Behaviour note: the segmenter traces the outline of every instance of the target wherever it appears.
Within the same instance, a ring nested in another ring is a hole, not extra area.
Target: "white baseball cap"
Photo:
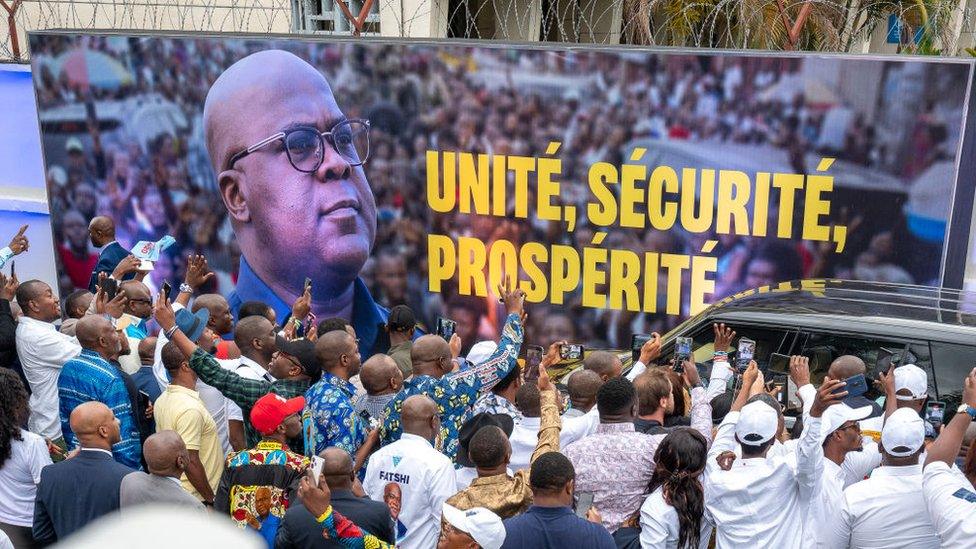
[[[756,446],[767,442],[776,435],[779,423],[778,414],[773,408],[763,401],[756,401],[743,406],[735,426],[735,433],[740,443]]]
[[[896,457],[906,457],[914,454],[923,446],[925,433],[924,422],[917,412],[909,408],[901,408],[892,413],[885,421],[881,437],[882,446],[889,455]]]
[[[474,365],[478,365],[488,360],[493,353],[497,350],[497,342],[493,341],[481,341],[474,344],[468,353],[466,359]]]
[[[468,534],[484,549],[500,549],[506,537],[506,532],[501,518],[490,510],[482,507],[477,507],[464,511],[445,503],[442,509],[443,518],[455,528]]]
[[[821,422],[820,443],[822,444],[832,433],[836,431],[849,421],[859,421],[870,416],[873,411],[872,406],[866,406],[854,408],[842,402],[829,407],[824,412],[822,416]]]
[[[912,395],[896,395],[897,400],[915,400],[922,399],[927,397],[927,375],[924,370],[913,364],[908,364],[894,369],[894,377],[895,391],[903,390],[908,390]]]

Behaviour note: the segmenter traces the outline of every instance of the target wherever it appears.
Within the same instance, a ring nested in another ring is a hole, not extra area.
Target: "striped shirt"
[[[73,448],[80,444],[69,426],[69,418],[72,411],[80,404],[91,401],[98,401],[110,408],[120,423],[120,431],[121,441],[112,447],[114,457],[119,463],[140,470],[141,445],[138,428],[132,408],[132,404],[121,372],[94,351],[83,349],[79,355],[65,363],[58,380],[59,408],[62,432],[68,447]]]

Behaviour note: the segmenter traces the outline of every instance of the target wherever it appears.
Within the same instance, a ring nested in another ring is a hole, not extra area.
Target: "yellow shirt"
[[[211,488],[215,493],[224,467],[224,458],[214,420],[204,405],[197,391],[170,383],[154,404],[154,414],[157,431],[168,430],[176,431],[182,438],[188,450],[197,451]],[[185,490],[195,497],[202,500],[202,495],[192,486],[185,473],[180,480]]]

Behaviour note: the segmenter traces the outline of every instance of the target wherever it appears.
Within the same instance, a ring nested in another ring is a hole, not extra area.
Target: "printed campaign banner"
[[[153,288],[181,277],[187,254],[204,252],[217,275],[210,290],[226,294],[234,311],[249,300],[265,301],[282,320],[310,277],[316,318],[339,316],[352,320],[365,354],[379,347],[388,308],[407,303],[428,330],[440,315],[455,320],[466,349],[480,339],[497,337],[505,315],[495,290],[505,276],[516,277],[531,303],[527,338],[542,344],[561,339],[624,349],[632,333],[662,332],[727,295],[792,280],[825,277],[911,284],[935,284],[963,274],[943,272],[948,238],[968,239],[969,227],[949,231],[954,193],[971,179],[958,179],[974,65],[969,60],[525,45],[154,35],[123,36],[45,32],[30,35],[46,167],[65,171],[68,183],[50,188],[58,246],[70,247],[70,222],[104,214],[114,218],[122,245],[174,236],[146,280]]]
[[[27,225],[26,235],[31,243],[28,252],[8,260],[0,272],[9,277],[13,271],[21,282],[31,279],[39,279],[49,284],[58,293],[58,276],[50,254],[53,247],[51,219],[48,209],[47,188],[42,157],[37,112],[29,64],[0,64],[0,247],[6,246],[22,226]]]

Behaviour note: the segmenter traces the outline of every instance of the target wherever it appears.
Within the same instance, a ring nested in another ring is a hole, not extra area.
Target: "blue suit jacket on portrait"
[[[132,254],[117,242],[112,242],[104,247],[100,253],[98,261],[90,279],[88,290],[95,294],[97,289],[98,273],[105,272],[110,275],[122,260]],[[127,280],[133,278],[135,274],[129,274],[123,278]]]

